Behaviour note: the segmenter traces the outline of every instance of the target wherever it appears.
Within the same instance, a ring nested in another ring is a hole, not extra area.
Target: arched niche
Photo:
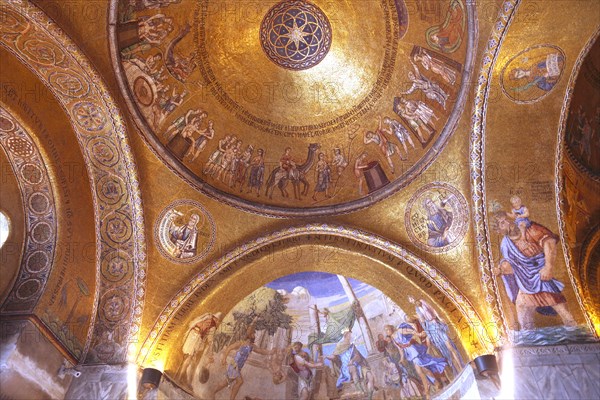
[[[442,367],[439,388],[431,389],[433,393],[450,382],[470,358],[491,351],[492,342],[481,319],[470,304],[448,279],[431,266],[396,244],[358,230],[324,225],[311,225],[273,233],[240,246],[201,272],[175,296],[158,318],[138,357],[139,364],[164,370],[168,379],[197,398],[218,398],[229,395],[229,389],[222,387],[225,370],[221,363],[233,360],[235,352],[228,347],[252,330],[255,335],[255,349],[248,359],[247,375],[256,378],[256,382],[246,379],[240,390],[240,395],[257,396],[259,390],[267,391],[272,398],[289,397],[293,379],[284,360],[288,345],[300,340],[306,352],[315,350],[307,347],[311,333],[318,336],[316,321],[329,324],[323,313],[330,311],[334,321],[342,320],[353,301],[357,300],[363,311],[355,311],[356,321],[345,329],[351,331],[349,341],[355,342],[371,366],[376,371],[375,386],[385,386],[383,369],[389,360],[378,348],[377,341],[395,333],[386,331],[385,325],[392,325],[395,329],[405,323],[403,333],[413,337],[416,343],[430,336],[428,356],[459,361],[447,361],[447,368]],[[420,334],[416,332],[428,325],[423,318],[424,306],[439,318],[438,336],[446,336],[451,342],[445,358],[433,340],[433,332]],[[343,338],[338,335],[334,340],[339,344],[327,342],[323,347],[324,356],[333,356]],[[412,318],[419,315],[411,297],[422,307],[419,324]],[[417,372],[412,375],[416,387],[423,384]],[[267,327],[274,319],[284,325],[271,329]],[[282,314],[291,315],[291,320],[281,322]],[[348,286],[354,291],[356,297],[352,301]],[[329,372],[325,369],[322,377],[324,383]],[[315,304],[321,313],[316,317]]]

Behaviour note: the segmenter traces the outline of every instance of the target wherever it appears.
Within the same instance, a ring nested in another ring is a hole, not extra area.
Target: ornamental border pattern
[[[0,145],[4,150],[15,175],[21,193],[25,224],[25,234],[20,264],[17,277],[8,295],[1,305],[0,311],[4,315],[12,315],[26,313],[32,313],[40,298],[46,285],[52,269],[57,238],[57,220],[54,194],[52,189],[51,180],[42,155],[37,145],[25,128],[9,111],[0,106],[0,117],[11,122],[13,126],[7,131],[0,129]],[[35,229],[42,224],[48,227],[47,239],[40,241],[35,238]],[[39,178],[35,183],[25,176],[24,170],[28,165],[39,173]],[[41,209],[36,211],[34,197],[45,199],[47,205]],[[35,290],[23,297],[22,292],[27,286],[32,288],[32,283]],[[39,264],[45,259],[44,265],[32,267],[32,263]]]
[[[98,73],[84,54],[56,23],[29,0],[2,0],[0,10],[0,43],[35,74],[51,91],[68,116],[79,143],[90,179],[95,216],[96,246],[96,290],[91,325],[80,362],[120,363],[126,360],[127,346],[134,343],[139,332],[145,292],[146,260],[146,248],[141,198],[136,167],[120,111]],[[133,269],[133,273],[116,282],[103,279],[103,268],[116,269],[124,264]],[[136,348],[132,344],[129,353]]]
[[[311,224],[303,226],[292,227],[270,233],[237,247],[209,265],[195,276],[176,294],[172,298],[157,318],[148,336],[145,340],[138,355],[138,363],[142,366],[155,347],[167,326],[181,306],[185,304],[193,295],[195,291],[233,263],[243,259],[253,252],[272,244],[288,239],[313,235],[329,235],[371,246],[403,261],[430,280],[457,308],[466,319],[470,326],[484,327],[483,321],[470,302],[454,284],[435,268],[398,244],[391,242],[380,236],[361,230],[348,227],[323,224]],[[487,343],[490,348],[485,350],[490,352],[492,343],[485,330],[478,330],[478,338],[483,346]]]
[[[576,267],[573,263],[573,258],[572,251],[568,244],[568,233],[565,226],[565,212],[564,214],[565,200],[564,196],[565,190],[565,183],[563,177],[563,165],[566,157],[569,157],[569,153],[565,148],[566,127],[569,114],[570,105],[577,80],[583,63],[595,42],[600,36],[600,27],[590,37],[578,56],[573,67],[566,90],[557,131],[557,137],[555,165],[555,187],[556,209],[558,220],[559,234],[569,277],[574,289],[575,296],[583,312],[584,317],[591,332],[597,336],[600,332],[596,330],[587,310],[594,308],[594,304],[588,298],[585,294],[587,286],[587,281],[583,280]],[[589,177],[590,174],[584,172],[585,177]]]
[[[483,55],[482,64],[476,86],[473,113],[471,121],[472,127],[470,141],[470,161],[473,219],[474,229],[478,254],[478,260],[486,302],[490,305],[491,317],[500,332],[500,337],[506,337],[506,325],[497,286],[491,270],[493,263],[490,252],[490,241],[487,220],[485,188],[485,130],[487,107],[492,78],[493,70],[503,42],[521,0],[507,0],[502,4],[500,12]]]
[[[511,352],[515,356],[519,357],[534,356],[547,355],[570,354],[587,354],[600,353],[600,343],[579,343],[577,344],[554,345],[546,346],[536,346],[514,347],[508,346],[501,349],[500,352]]]

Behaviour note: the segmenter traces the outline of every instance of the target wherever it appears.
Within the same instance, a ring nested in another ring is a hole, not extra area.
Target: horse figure
[[[309,184],[305,177],[306,174],[314,164],[316,151],[321,147],[318,143],[313,143],[308,146],[308,152],[307,157],[304,163],[293,168],[288,171],[284,170],[280,166],[274,169],[269,176],[267,181],[265,194],[271,199],[275,186],[279,188],[283,197],[289,197],[286,187],[289,181],[291,181],[294,189],[294,197],[300,201],[301,196],[306,196],[309,189]],[[299,186],[300,182],[304,185],[301,194]]]

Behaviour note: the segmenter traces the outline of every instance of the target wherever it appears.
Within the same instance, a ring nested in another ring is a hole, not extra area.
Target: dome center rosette
[[[321,62],[329,52],[332,40],[332,30],[328,19],[321,9],[311,3],[300,0],[282,1],[269,9],[262,22],[260,32],[260,39],[263,50],[269,59],[277,65],[284,68],[294,70],[302,70],[310,68]]]

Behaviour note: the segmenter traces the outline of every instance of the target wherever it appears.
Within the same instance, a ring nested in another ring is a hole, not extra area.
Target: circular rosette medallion
[[[409,237],[414,244],[424,250],[437,253],[447,251],[458,245],[465,235],[468,225],[468,210],[466,200],[456,188],[446,183],[435,182],[424,186],[415,193],[408,203],[405,214],[405,223]]]
[[[330,24],[324,13],[316,6],[305,1],[284,1],[273,6],[265,16],[262,22],[260,32],[261,45],[268,58],[276,64],[286,69],[301,70],[310,68],[322,61],[330,49],[332,37]]]
[[[161,254],[169,260],[179,263],[193,263],[203,258],[211,249],[214,243],[216,234],[216,228],[213,220],[209,213],[197,202],[190,200],[178,200],[168,205],[160,214],[155,224],[154,233],[155,242]]]

